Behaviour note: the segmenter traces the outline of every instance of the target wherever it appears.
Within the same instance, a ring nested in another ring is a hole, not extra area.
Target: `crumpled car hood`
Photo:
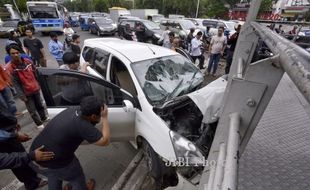
[[[204,116],[203,121],[205,123],[212,123],[218,120],[218,115],[221,108],[224,94],[227,83],[227,81],[226,80],[222,78],[218,78],[218,79],[212,82],[203,88],[202,88],[187,95],[189,97],[193,100],[200,110]]]

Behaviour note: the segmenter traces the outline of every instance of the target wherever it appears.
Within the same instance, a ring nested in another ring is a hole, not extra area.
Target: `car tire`
[[[156,190],[160,190],[163,189],[162,186],[162,167],[159,158],[157,154],[149,144],[147,141],[143,141],[142,148],[144,157],[146,160],[148,171],[148,175],[154,179],[156,187]]]

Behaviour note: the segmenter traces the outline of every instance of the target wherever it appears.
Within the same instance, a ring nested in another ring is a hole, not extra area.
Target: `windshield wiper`
[[[173,96],[177,91],[183,82],[184,79],[182,79],[178,84],[174,90],[169,94],[167,94],[167,96],[163,98],[164,100],[164,102],[168,100],[172,97],[173,97]]]
[[[196,75],[199,71],[198,69],[193,75],[191,79],[191,83],[190,83],[189,87],[188,87],[186,92],[189,92],[192,85],[194,81],[194,79]]]

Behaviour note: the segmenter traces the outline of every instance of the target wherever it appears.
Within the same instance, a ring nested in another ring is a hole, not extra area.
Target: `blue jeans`
[[[211,54],[209,60],[208,68],[207,69],[208,73],[211,73],[212,66],[213,67],[213,71],[212,74],[215,74],[218,66],[218,64],[220,60],[221,54],[219,53],[217,54]]]
[[[78,159],[75,157],[72,162],[68,165],[62,168],[53,169],[49,168],[39,168],[31,162],[30,166],[34,169],[48,178],[48,189],[51,190],[62,190],[62,185],[63,181],[68,181],[72,187],[73,190],[87,190],[86,179],[82,168]]]
[[[5,108],[7,108],[14,116],[17,111],[16,105],[10,88],[9,87],[5,87],[1,92],[0,90],[0,105]]]

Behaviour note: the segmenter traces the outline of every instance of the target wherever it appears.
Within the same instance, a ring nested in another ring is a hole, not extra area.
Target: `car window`
[[[107,69],[110,53],[107,52],[103,50],[96,49],[95,52],[93,62],[91,63],[91,67],[96,70],[99,74],[105,78],[106,78]]]
[[[217,22],[216,21],[212,21],[204,20],[203,23],[204,26],[211,26],[212,28],[216,28],[217,26]]]
[[[93,58],[94,48],[93,48],[86,46],[85,46],[82,53],[82,56],[86,62],[92,63]]]
[[[48,88],[48,91],[52,97],[52,101],[47,101],[47,105],[50,107],[76,106],[78,106],[83,98],[87,96],[95,96],[104,101],[107,105],[116,106],[122,106],[123,96],[121,92],[118,88],[112,88],[101,84],[97,82],[84,77],[81,78],[79,75],[72,75],[55,74],[48,76],[44,76],[47,85],[44,86],[43,93],[46,94],[46,88]]]
[[[130,93],[131,95],[136,96],[137,94],[137,92],[133,81],[131,76],[126,67],[120,60],[115,57],[112,57],[111,62],[111,67],[110,78],[112,83],[120,87]]]
[[[158,58],[145,60],[131,64],[132,69],[139,83],[147,98],[152,105],[161,105],[165,102],[175,97],[183,95],[194,91],[200,88],[203,81],[203,76],[201,72],[192,64],[192,62],[181,55],[174,55],[172,56],[162,57]]]
[[[2,26],[5,27],[16,27],[17,26],[17,22],[4,22]]]
[[[163,26],[168,26],[168,22],[166,21],[162,21],[161,24]]]
[[[131,29],[134,29],[135,27],[135,21],[127,21],[130,26]]]
[[[125,27],[128,22],[126,21],[122,21],[120,25]]]

